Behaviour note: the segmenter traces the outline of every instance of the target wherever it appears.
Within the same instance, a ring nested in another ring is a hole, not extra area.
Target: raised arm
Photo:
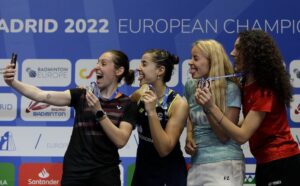
[[[136,103],[132,103],[126,106],[124,113],[124,116],[118,127],[112,123],[111,119],[105,115],[98,122],[98,123],[103,129],[109,138],[117,147],[117,148],[121,148],[125,146],[127,143],[132,132],[134,126],[136,122]],[[98,110],[102,110],[102,108],[98,98],[92,93],[89,90],[86,94],[86,96],[87,102],[95,114]]]
[[[247,115],[244,120],[241,124],[241,126],[236,125],[236,123],[234,123],[228,118],[226,116],[215,104],[212,99],[209,89],[205,89],[201,91],[200,95],[201,105],[208,109],[214,119],[218,121],[218,125],[223,128],[227,135],[231,137],[233,139],[240,144],[247,142],[260,125],[262,122],[266,114],[265,112],[255,111],[251,110]]]
[[[10,64],[8,65],[7,65],[3,76],[6,83],[17,91],[21,94],[28,98],[33,100],[36,101],[47,103],[52,105],[61,106],[67,106],[70,104],[71,98],[70,92],[68,90],[59,92],[60,91],[44,91],[35,86],[24,83],[19,81],[15,79],[16,70],[12,67],[14,66]]]
[[[209,113],[211,112],[207,112],[206,114],[210,124],[215,134],[222,143],[226,143],[230,138],[226,133],[223,128],[219,125],[218,121],[214,118],[212,114]],[[240,111],[240,109],[236,107],[229,107],[224,115],[226,117],[232,122],[236,125],[238,124],[238,120]]]
[[[103,129],[110,139],[119,149],[125,146],[127,143],[132,132],[133,128],[131,124],[125,121],[121,121],[119,127],[115,126],[108,117],[107,117],[100,122],[99,122]]]
[[[185,100],[179,96],[177,96],[171,106],[169,113],[169,119],[167,124],[165,130],[163,129],[161,125],[158,117],[156,111],[152,112],[148,112],[148,116],[151,134],[153,141],[155,147],[161,157],[167,156],[174,148],[175,146],[178,142],[185,125],[187,120],[188,114],[188,105],[186,101],[187,100]]]
[[[134,102],[138,102],[140,99],[143,93],[148,89],[149,89],[147,84],[142,85],[139,89],[138,89],[134,92],[132,94],[130,97],[131,97],[131,101]]]

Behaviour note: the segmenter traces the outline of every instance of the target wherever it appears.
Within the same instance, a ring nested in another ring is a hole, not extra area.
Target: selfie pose
[[[69,106],[75,108],[76,114],[72,134],[67,150],[64,156],[63,169],[63,174],[61,182],[62,186],[121,186],[119,165],[120,161],[118,149],[123,147],[127,142],[134,127],[136,122],[135,118],[136,104],[132,104],[130,98],[118,90],[118,84],[124,77],[127,84],[131,84],[134,79],[134,72],[129,70],[129,63],[128,58],[123,52],[115,50],[110,50],[105,52],[99,57],[98,62],[95,68],[96,72],[96,85],[94,88],[99,89],[99,93],[98,97],[88,90],[80,88],[76,88],[64,91],[45,91],[33,86],[19,81],[15,79],[16,70],[14,68],[16,64],[8,64],[4,72],[4,79],[7,84],[23,95],[32,100],[58,106]]]

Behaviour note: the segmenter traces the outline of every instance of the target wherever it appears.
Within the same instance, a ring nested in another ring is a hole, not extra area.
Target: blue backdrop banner
[[[180,60],[168,85],[182,94],[184,83],[190,78],[188,64],[191,54],[191,46],[194,41],[202,39],[215,39],[222,43],[228,53],[232,50],[238,32],[247,29],[263,29],[274,37],[282,53],[287,70],[290,74],[294,90],[294,99],[289,110],[289,121],[295,139],[300,143],[300,52],[300,16],[299,12],[300,2],[295,0],[287,1],[229,0],[225,1],[219,0],[186,1],[126,0],[122,1],[110,0],[45,0],[41,1],[27,0],[1,0],[0,5],[0,67],[1,73],[10,59],[12,52],[18,53],[17,68],[18,72],[17,78],[22,81],[39,87],[46,90],[63,90],[86,85],[95,79],[94,67],[101,53],[110,49],[116,49],[124,51],[130,57],[130,69],[136,69],[140,63],[140,59],[144,51],[153,48],[166,49],[179,56]],[[67,107],[58,107],[33,101],[22,96],[6,85],[0,73],[0,185],[60,185],[63,156],[69,141],[74,119],[74,110]],[[120,164],[122,185],[129,185],[134,168],[135,156],[137,145],[137,134],[135,130],[128,143],[120,152],[122,163]],[[247,164],[245,185],[254,185],[255,161],[246,143],[243,147]],[[119,89],[129,95],[139,86],[136,80],[132,86],[121,85]],[[186,131],[181,135],[181,146],[184,147]],[[188,165],[189,156],[184,153]]]

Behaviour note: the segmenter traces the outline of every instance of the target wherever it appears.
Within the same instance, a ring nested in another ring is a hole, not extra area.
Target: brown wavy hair
[[[278,48],[275,42],[272,37],[265,32],[261,30],[245,30],[247,31],[240,32],[238,36],[239,38],[239,43],[236,47],[239,53],[239,57],[242,58],[243,64],[243,71],[251,73],[256,81],[259,87],[263,90],[269,90],[273,91],[276,96],[278,101],[284,104],[289,107],[292,100],[292,86],[290,81],[290,77],[286,70],[284,66],[282,57]]]

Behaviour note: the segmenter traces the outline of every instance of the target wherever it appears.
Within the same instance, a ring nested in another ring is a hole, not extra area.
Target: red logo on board
[[[19,177],[19,186],[30,186],[28,185],[37,186],[43,186],[45,185],[58,186],[62,185],[60,184],[62,173],[62,164],[60,163],[25,163],[27,164],[23,164],[20,166]]]

